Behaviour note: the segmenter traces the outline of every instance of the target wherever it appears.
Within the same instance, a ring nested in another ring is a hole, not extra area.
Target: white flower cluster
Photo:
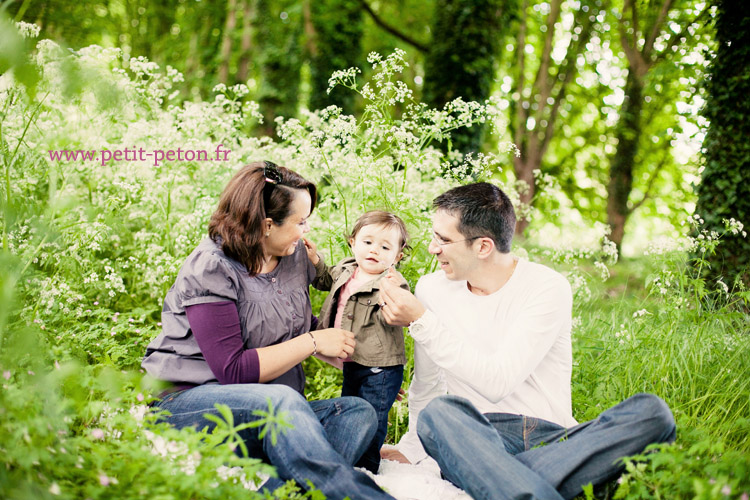
[[[624,324],[620,324],[619,329],[614,335],[615,338],[618,339],[619,344],[623,344],[634,339],[634,336],[629,333]]]
[[[662,240],[652,241],[643,252],[645,256],[655,256],[668,254],[679,250],[683,248],[684,244],[678,240],[674,239],[660,239]]]
[[[656,276],[648,285],[650,289],[658,291],[659,294],[663,296],[667,294],[672,286],[674,282],[674,275],[672,271],[664,270],[660,276]]]
[[[80,305],[84,299],[83,295],[73,290],[71,285],[58,276],[53,277],[47,277],[37,280],[33,280],[30,284],[38,289],[38,305],[45,307],[38,311],[48,318],[56,314],[69,314],[74,310],[80,309]]]
[[[351,67],[343,70],[336,70],[329,79],[327,93],[329,94],[338,84],[346,88],[356,89],[356,75],[362,72],[360,69],[355,67]]]
[[[644,317],[651,314],[647,309],[641,309],[636,311],[635,311],[632,316],[635,319]]]
[[[686,219],[685,223],[694,228],[701,226],[705,223],[704,219],[698,214],[693,214]]]
[[[149,430],[144,430],[143,433],[152,446],[151,450],[152,454],[162,457],[177,463],[182,472],[187,475],[194,475],[197,468],[200,464],[201,460],[201,454],[197,451],[190,453],[189,449],[186,443],[169,440]]]
[[[743,223],[733,218],[728,219],[723,219],[723,222],[727,231],[731,232],[731,234],[736,235],[741,234],[743,238],[747,237],[747,233],[744,229]]]
[[[566,275],[569,283],[570,283],[573,294],[576,300],[587,301],[592,298],[592,292],[585,277],[579,271],[572,271]]]
[[[158,64],[147,59],[146,57],[140,56],[129,59],[129,69],[134,73],[133,86],[136,92],[161,106],[165,99],[172,100],[180,93],[176,91],[170,92],[174,84],[184,82],[184,76],[177,70],[170,66],[166,66],[166,75],[161,72]]]
[[[405,60],[406,52],[402,49],[396,48],[393,52],[384,59],[379,54],[372,52],[368,54],[367,61],[371,64],[373,69],[381,68],[383,74],[390,75],[401,73],[408,64]]]
[[[122,293],[126,292],[122,277],[118,275],[114,268],[109,265],[105,265],[104,268],[106,274],[104,283],[105,287],[108,291],[108,295],[115,298],[116,292]]]
[[[255,480],[248,478],[244,470],[240,467],[230,467],[223,465],[216,469],[217,476],[226,482],[231,482],[235,484],[239,483],[246,489],[252,491],[257,491],[262,484],[270,477],[260,472]]]
[[[31,23],[22,22],[16,22],[16,27],[23,38],[35,38],[39,36],[41,29],[38,25]]]
[[[601,280],[605,281],[610,278],[610,273],[609,269],[606,264],[600,261],[596,261],[594,264],[597,270],[599,271]]]

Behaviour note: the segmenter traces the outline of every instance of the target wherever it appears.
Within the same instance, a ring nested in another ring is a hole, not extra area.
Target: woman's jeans
[[[276,413],[286,413],[286,420],[294,426],[283,433],[279,433],[276,445],[271,444],[270,431],[262,440],[257,437],[262,428],[253,428],[240,431],[251,457],[259,458],[275,466],[281,480],[293,479],[305,489],[308,480],[329,499],[357,498],[390,499],[368,476],[352,467],[373,439],[376,426],[375,413],[370,405],[358,398],[338,398],[329,400],[308,402],[302,395],[285,385],[259,384],[233,384],[229,385],[207,384],[167,395],[157,406],[172,413],[166,420],[177,428],[192,426],[198,429],[215,427],[214,423],[202,416],[207,413],[219,416],[214,403],[226,404],[233,413],[235,425],[253,421],[260,417],[253,415],[253,410],[268,410],[269,399]],[[282,483],[272,478],[264,487],[272,489]]]
[[[472,499],[571,499],[582,491],[582,487],[590,483],[595,485],[614,479],[624,468],[620,458],[640,453],[651,443],[670,442],[675,439],[675,421],[667,405],[655,395],[638,394],[605,411],[596,419],[568,429],[547,421],[519,415],[500,413],[481,414],[468,400],[454,396],[442,396],[435,399],[420,413],[417,428],[419,438],[428,454],[437,461],[444,476],[471,495]]]
[[[365,468],[377,475],[380,464],[380,450],[387,434],[388,414],[397,396],[403,380],[403,365],[398,365],[386,367],[371,367],[362,365],[355,362],[344,362],[343,375],[342,396],[357,396],[369,402],[375,410],[377,421],[377,430],[374,437],[356,466]]]

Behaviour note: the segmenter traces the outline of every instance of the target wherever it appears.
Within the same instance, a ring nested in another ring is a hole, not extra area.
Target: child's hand
[[[313,265],[317,265],[320,259],[317,254],[317,248],[315,244],[311,241],[306,238],[302,238],[304,244],[306,249],[307,253],[309,259]]]
[[[398,393],[396,397],[396,401],[402,401],[406,395],[406,391],[402,388],[400,388]]]

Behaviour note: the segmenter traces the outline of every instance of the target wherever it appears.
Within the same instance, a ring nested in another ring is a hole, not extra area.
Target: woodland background
[[[400,269],[411,283],[436,266],[428,252],[430,201],[450,186],[481,179],[502,184],[523,214],[513,252],[550,264],[566,275],[574,288],[574,414],[580,422],[638,391],[655,392],[670,404],[678,423],[678,443],[628,463],[627,474],[617,483],[584,496],[627,498],[747,498],[750,493],[750,342],[748,324],[750,246],[745,232],[750,202],[750,8],[744,1],[646,0],[406,0],[48,1],[22,0],[0,5],[0,143],[3,240],[0,276],[0,453],[0,491],[5,498],[247,497],[246,486],[264,466],[232,453],[233,424],[225,420],[214,433],[176,431],[158,423],[144,405],[160,388],[137,370],[146,344],[159,331],[161,303],[183,260],[205,234],[206,222],[226,181],[243,163],[266,158],[299,171],[321,187],[311,235],[331,262],[348,254],[344,235],[362,209],[393,209],[408,222],[414,250]],[[49,151],[187,147],[212,151],[220,143],[232,150],[231,162],[100,163],[53,159]],[[312,399],[338,395],[341,374],[309,359],[307,396]],[[405,404],[394,406],[388,440],[396,442],[408,424]],[[284,418],[269,411],[262,421],[272,427]],[[290,485],[276,497],[303,496]],[[324,296],[313,293],[314,311]],[[406,389],[413,366],[406,366]]]

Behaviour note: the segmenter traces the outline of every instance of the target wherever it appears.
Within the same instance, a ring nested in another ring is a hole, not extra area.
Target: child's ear
[[[353,248],[354,240],[354,238],[350,237],[347,241],[350,248]]]
[[[396,258],[394,262],[394,265],[400,262],[401,259],[403,258],[404,254],[403,252],[400,252]]]

